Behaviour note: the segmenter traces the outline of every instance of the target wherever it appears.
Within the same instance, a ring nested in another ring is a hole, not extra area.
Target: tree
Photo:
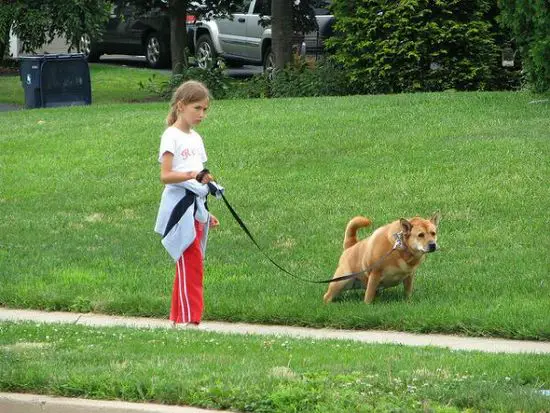
[[[87,33],[93,36],[98,36],[109,16],[110,4],[109,0],[0,0],[0,60],[4,57],[5,51],[9,42],[9,35],[10,27],[22,43],[22,52],[31,52],[45,44],[50,43],[56,36],[65,36],[71,48],[77,48],[82,34]]]
[[[187,28],[186,26],[188,1],[184,0],[170,0],[169,3],[171,35],[170,44],[171,42],[171,49],[172,73],[177,74],[182,73],[183,69],[188,66],[188,59],[186,46],[187,44]]]
[[[103,28],[108,19],[111,8],[112,1],[108,0],[0,0],[0,56],[3,56],[5,49],[9,43],[9,31],[11,27],[22,43],[23,52],[31,52],[45,44],[49,43],[57,36],[65,36],[71,48],[78,49],[81,36],[85,33],[92,38],[97,38],[101,36]],[[188,0],[135,0],[127,2],[135,5],[137,9],[144,12],[154,7],[160,1],[167,4],[167,9],[170,16],[171,28],[171,48],[172,68],[173,74],[180,73],[188,66],[188,57],[186,52],[187,38],[186,17],[189,12],[199,15],[218,16],[226,16],[236,7],[240,0],[206,0],[199,2]]]
[[[0,4],[0,62],[3,60],[6,54],[9,43],[9,38],[11,25],[13,21],[14,12],[15,8],[11,4],[7,4],[7,2],[3,1]]]
[[[273,47],[273,52],[275,56],[275,66],[278,70],[284,68],[291,60],[293,34],[292,17],[293,13],[292,0],[273,0],[271,8],[272,41]]]
[[[292,46],[296,43],[300,43],[300,35],[318,29],[317,23],[312,5],[315,0],[272,0],[271,9],[271,17],[272,37],[273,51],[275,55],[275,65],[276,69],[282,69],[292,60]]]
[[[499,0],[499,6],[502,11],[501,17],[503,24],[510,28],[514,34],[516,43],[519,47],[527,77],[528,82],[532,85],[535,91],[542,92],[550,90],[550,3],[546,0]]]

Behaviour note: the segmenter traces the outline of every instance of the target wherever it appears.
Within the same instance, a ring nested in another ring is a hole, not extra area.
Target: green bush
[[[153,92],[163,98],[169,99],[175,89],[184,82],[188,80],[196,80],[205,84],[208,88],[212,96],[216,99],[223,99],[227,97],[230,84],[230,78],[223,73],[223,65],[219,65],[209,70],[205,70],[195,67],[191,67],[184,70],[181,74],[173,75],[169,80],[158,83],[154,75],[148,79],[147,83],[140,82],[140,87]]]
[[[322,60],[313,63],[309,63],[304,60],[300,60],[281,71],[277,72],[271,82],[271,97],[302,97],[323,96],[346,95],[354,93],[348,84],[347,78],[342,70],[329,60]]]
[[[265,74],[256,75],[233,90],[229,95],[234,98],[260,98],[271,97],[275,98],[286,97],[302,97],[325,96],[348,95],[354,92],[350,87],[345,74],[335,64],[328,60],[323,59],[315,62],[300,60],[294,62],[283,70],[276,72],[271,78]]]
[[[486,0],[414,0],[395,2],[380,0],[334,0],[333,11],[336,18],[335,30],[338,34],[327,42],[334,52],[334,60],[344,68],[352,84],[363,93],[387,93],[425,91],[438,91],[450,89],[465,90],[499,89],[495,76],[495,69],[500,63],[500,50],[495,41],[491,23],[486,16],[493,2]]]
[[[322,60],[315,62],[311,62],[304,60],[298,60],[283,70],[270,77],[264,74],[256,75],[246,81],[236,81],[225,75],[223,65],[207,70],[196,68],[188,68],[180,75],[174,75],[168,81],[158,82],[154,74],[146,83],[140,82],[141,87],[158,95],[163,98],[168,99],[179,85],[185,81],[191,79],[203,82],[209,89],[212,95],[216,99],[243,98],[301,97],[345,95],[352,94],[352,90],[343,71],[328,60]]]

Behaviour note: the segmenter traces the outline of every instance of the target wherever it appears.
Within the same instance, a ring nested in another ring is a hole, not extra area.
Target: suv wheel
[[[168,48],[166,44],[160,38],[157,33],[153,33],[148,36],[146,44],[145,54],[148,65],[152,68],[159,68],[167,66],[169,59],[168,52]]]
[[[203,35],[198,38],[196,49],[196,61],[199,68],[204,69],[209,69],[215,66],[217,57],[211,38],[207,35]]]
[[[268,47],[264,55],[263,64],[263,72],[271,81],[274,77],[275,71],[275,56],[272,50],[271,46],[269,47]]]
[[[92,48],[92,41],[90,36],[86,32],[81,36],[78,48],[80,53],[83,53],[89,62],[98,62],[100,55],[100,53]]]

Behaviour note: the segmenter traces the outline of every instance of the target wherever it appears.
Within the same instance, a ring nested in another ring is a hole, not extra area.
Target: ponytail
[[[172,105],[168,114],[166,121],[167,126],[171,126],[176,122],[177,118],[177,109],[176,105]]]

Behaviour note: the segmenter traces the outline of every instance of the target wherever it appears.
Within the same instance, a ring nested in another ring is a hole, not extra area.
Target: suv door
[[[271,0],[256,0],[254,7],[250,14],[248,16],[246,26],[246,47],[244,51],[246,58],[256,61],[262,61],[262,49],[261,51],[263,36],[266,29],[261,23],[261,19],[260,15],[265,16],[270,16],[271,12]]]
[[[226,18],[217,20],[218,34],[219,43],[225,55],[229,55],[243,57],[243,51],[246,47],[246,24],[249,15],[249,11],[252,1],[244,1],[242,11],[232,14],[232,19]]]
[[[135,28],[136,24],[135,11],[132,5],[128,2],[117,2],[114,10],[107,24],[107,27],[104,33],[103,40],[105,51],[113,53],[118,53],[127,54],[130,52],[135,53],[140,51],[141,47],[141,42],[140,31]]]

